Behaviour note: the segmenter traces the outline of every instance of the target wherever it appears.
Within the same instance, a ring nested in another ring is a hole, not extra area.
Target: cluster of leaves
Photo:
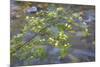
[[[71,42],[70,38],[74,36],[73,34],[74,34],[78,31],[73,27],[78,27],[79,30],[82,31],[88,32],[87,27],[83,27],[81,26],[82,22],[82,18],[79,13],[73,14],[73,12],[69,10],[65,10],[63,7],[59,7],[57,8],[53,9],[55,10],[50,10],[50,7],[49,9],[45,11],[41,10],[42,11],[38,12],[33,16],[26,16],[25,20],[27,21],[27,22],[24,27],[24,28],[20,30],[23,31],[19,34],[15,36],[11,39],[11,56],[14,57],[15,57],[20,60],[26,61],[30,63],[34,60],[32,59],[40,58],[38,59],[43,59],[47,57],[47,52],[45,51],[45,47],[46,45],[50,45],[52,46],[60,49],[60,57],[63,58],[67,55],[68,47],[69,49],[71,45],[70,44],[70,40]],[[26,33],[30,32],[30,31],[34,33],[35,34],[31,39],[26,42],[23,41],[23,39]],[[73,19],[76,19],[80,21],[81,22],[77,22]]]

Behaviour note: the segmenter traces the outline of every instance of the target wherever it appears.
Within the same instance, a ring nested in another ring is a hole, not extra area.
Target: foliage
[[[21,33],[15,36],[11,39],[11,56],[14,57],[15,57],[20,60],[26,62],[24,61],[31,63],[34,59],[38,58],[40,59],[44,59],[48,57],[47,53],[45,49],[46,44],[47,45],[51,45],[52,46],[60,49],[60,58],[63,58],[68,55],[68,49],[69,49],[71,45],[70,44],[71,38],[75,35],[77,31],[80,31],[85,33],[84,35],[85,37],[87,33],[88,35],[88,31],[87,27],[81,27],[84,25],[83,22],[82,18],[79,13],[73,14],[75,13],[70,10],[66,10],[62,7],[53,8],[53,10],[49,6],[49,9],[47,10],[42,10],[33,15],[34,16],[27,15],[25,19],[27,22],[23,28],[21,29]],[[32,37],[32,38],[25,42],[24,40],[23,40],[25,36],[28,32],[31,32],[35,34]],[[81,22],[76,22],[75,19],[79,20]],[[78,29],[78,30],[74,28],[77,27]]]

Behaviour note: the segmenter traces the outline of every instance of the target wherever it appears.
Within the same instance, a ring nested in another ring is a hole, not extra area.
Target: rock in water
[[[36,13],[38,10],[38,8],[34,6],[30,7],[32,8],[27,9],[27,13]]]

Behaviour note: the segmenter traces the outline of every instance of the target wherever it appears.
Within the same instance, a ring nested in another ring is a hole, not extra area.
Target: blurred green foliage
[[[83,35],[88,35],[88,30],[86,26],[85,28],[80,26],[80,24],[74,21],[74,18],[82,18],[79,14],[79,13],[74,14],[70,9],[67,9],[67,10],[63,7],[56,7],[57,6],[53,4],[51,4],[49,5],[48,4],[48,10],[42,10],[38,12],[32,16],[28,15],[26,15],[24,20],[26,20],[27,21],[23,28],[21,28],[21,33],[16,35],[17,36],[13,36],[11,40],[11,57],[15,57],[20,60],[26,61],[30,63],[31,63],[31,61],[37,58],[44,59],[47,57],[48,57],[44,46],[49,45],[54,46],[52,47],[56,47],[60,49],[60,57],[63,58],[68,55],[68,49],[69,49],[71,45],[70,43],[71,39],[74,35],[70,35],[73,34],[74,34],[78,31],[74,29],[74,27],[78,27],[80,29],[79,31],[86,33]],[[34,33],[35,33],[35,35],[32,39],[25,43],[24,43],[23,39],[25,34],[29,32],[30,31]],[[54,6],[56,6],[52,8],[54,9],[51,8],[53,7],[49,7],[50,6]],[[81,22],[82,24],[82,19],[80,20]]]

